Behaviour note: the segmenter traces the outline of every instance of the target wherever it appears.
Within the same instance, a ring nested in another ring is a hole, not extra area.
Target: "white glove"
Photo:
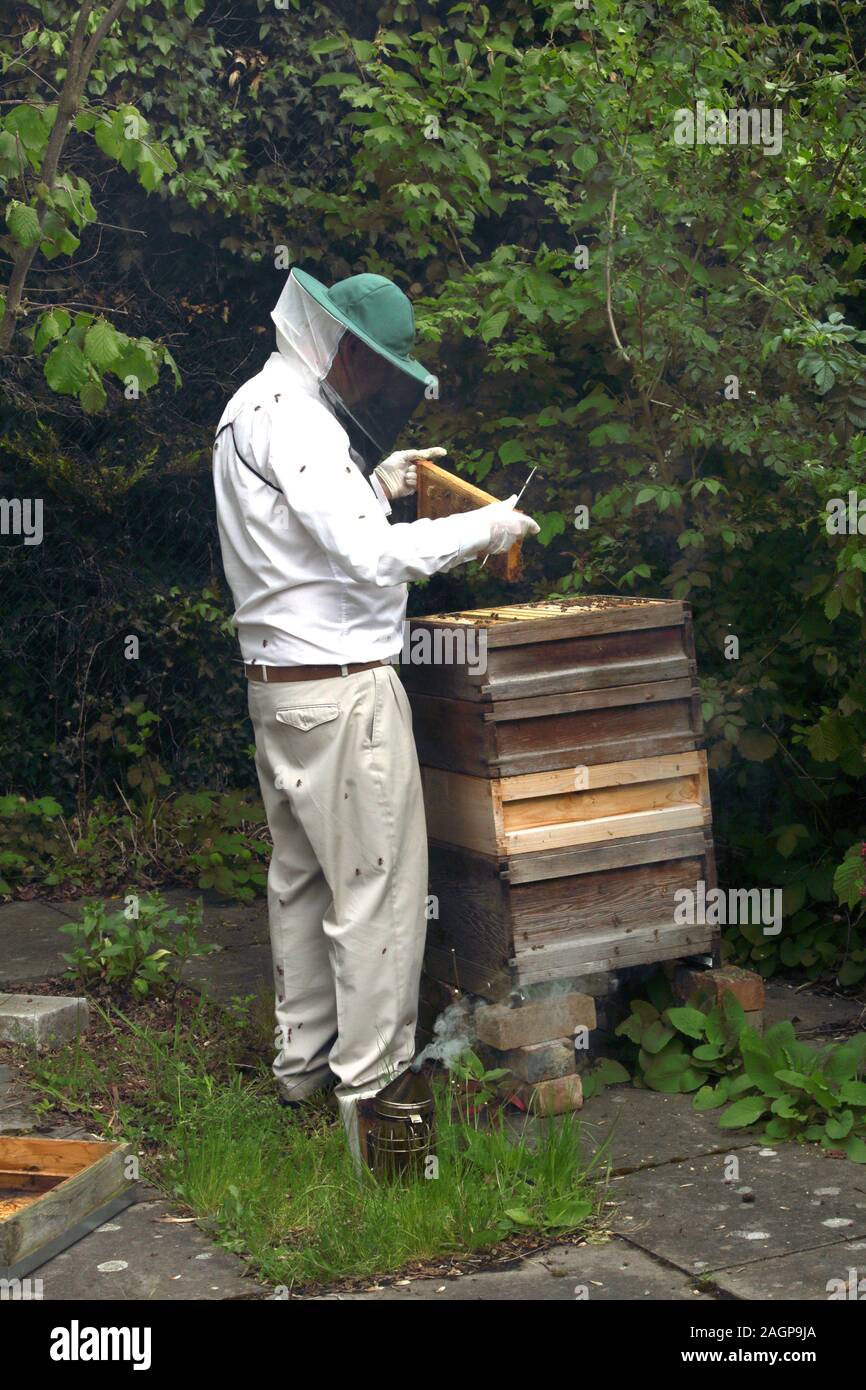
[[[532,518],[525,514],[514,510],[518,494],[513,494],[508,500],[491,504],[479,509],[475,514],[481,523],[489,526],[488,539],[482,543],[480,548],[490,554],[498,554],[506,551],[517,541],[529,536],[538,534],[540,527]]]
[[[386,458],[374,471],[390,501],[415,493],[417,485],[417,470],[415,466],[419,459],[435,459],[447,455],[447,450],[438,446],[426,449],[412,449],[394,453]]]

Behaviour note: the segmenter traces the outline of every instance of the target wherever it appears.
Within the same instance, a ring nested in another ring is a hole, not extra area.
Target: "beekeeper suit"
[[[390,500],[414,489],[414,460],[432,449],[391,454],[367,477],[364,470],[387,453],[433,379],[411,355],[415,332],[411,302],[393,282],[371,273],[351,276],[328,290],[309,275],[293,269],[273,313],[278,349],[231,400],[220,421],[214,449],[214,479],[223,563],[235,606],[234,620],[246,669],[258,773],[273,845],[267,886],[279,1049],[273,1068],[282,1099],[294,1104],[336,1079],[336,1093],[354,1154],[358,1155],[356,1100],[374,1095],[412,1059],[425,926],[427,859],[423,801],[407,697],[391,663],[401,650],[408,581],[435,574],[483,553],[500,551],[539,528],[507,502],[442,519],[389,524]]]

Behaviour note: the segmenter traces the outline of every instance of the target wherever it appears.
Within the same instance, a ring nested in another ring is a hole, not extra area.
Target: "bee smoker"
[[[409,1068],[404,1071],[372,1099],[372,1116],[367,1139],[367,1153],[369,1165],[377,1178],[392,1179],[407,1173],[423,1174],[426,1157],[432,1152],[434,1137],[434,1097],[425,1077]]]

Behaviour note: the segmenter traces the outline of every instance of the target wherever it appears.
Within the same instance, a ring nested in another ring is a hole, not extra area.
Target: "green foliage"
[[[110,992],[139,999],[178,987],[185,964],[216,949],[200,942],[198,934],[202,923],[201,903],[182,912],[170,907],[158,893],[132,899],[126,909],[109,914],[103,902],[85,905],[80,919],[62,926],[59,930],[73,939],[73,950],[63,956],[69,966],[67,974],[70,979],[89,987],[103,983]]]
[[[471,1087],[471,1092],[473,1107],[484,1107],[493,1099],[499,1084],[511,1073],[508,1069],[502,1068],[487,1069],[482,1061],[471,1048],[467,1048],[464,1052],[452,1060],[449,1066],[449,1070],[455,1079]]]
[[[0,894],[11,894],[13,881],[28,879],[32,873],[42,873],[53,860],[62,844],[54,828],[62,814],[62,808],[53,797],[44,797],[29,801],[23,797],[7,795],[0,797],[0,826],[3,830],[0,845]]]
[[[183,571],[149,531],[121,554],[129,580],[153,562],[160,579],[147,590],[113,583],[111,530],[127,500],[141,522],[161,520],[184,552],[210,515],[210,497],[179,521],[165,472],[202,468],[201,448],[231,389],[241,340],[258,362],[271,341],[267,317],[290,262],[330,281],[361,268],[393,276],[412,294],[423,344],[417,351],[441,379],[441,397],[412,428],[446,445],[456,468],[505,497],[538,461],[530,499],[543,527],[517,599],[592,591],[671,596],[693,604],[723,880],[784,888],[785,928],[776,938],[749,924],[729,929],[726,950],[766,976],[780,969],[860,983],[865,965],[860,903],[833,886],[851,844],[865,838],[864,532],[828,529],[828,504],[861,487],[866,461],[866,373],[863,312],[866,152],[862,57],[866,20],[856,0],[825,7],[677,0],[661,9],[637,0],[595,0],[587,12],[554,0],[478,5],[293,6],[279,17],[265,0],[242,0],[229,14],[194,0],[134,1],[103,42],[79,123],[50,190],[37,185],[68,49],[69,6],[43,0],[26,31],[0,40],[10,102],[0,124],[7,260],[35,236],[34,209],[41,208],[35,289],[22,320],[20,371],[64,408],[35,429],[32,409],[11,407],[2,431],[16,468],[33,465],[53,507],[70,496],[91,545],[66,547],[50,583],[28,571],[33,593],[69,595],[45,623],[14,597],[3,643],[12,694],[0,697],[4,726],[21,731],[2,751],[8,790],[55,792],[64,805],[132,792],[126,772],[141,766],[146,784],[168,768],[182,788],[244,785],[248,743],[226,609],[213,621],[197,613],[203,591],[216,594],[211,555]],[[712,106],[781,107],[785,124],[781,151],[674,144],[673,114],[700,99]],[[413,600],[428,611],[502,599],[490,576],[453,573]],[[112,642],[131,612],[156,637],[145,675],[134,681]],[[31,698],[46,651],[55,651],[55,708]],[[159,713],[140,759],[127,705]],[[160,345],[170,342],[185,382],[173,405],[174,366]],[[143,385],[133,409],[122,389],[130,375]],[[153,296],[153,254],[159,255],[160,296]],[[96,220],[112,231],[96,246]]]
[[[694,1006],[659,1009],[645,1000],[632,1000],[630,1015],[616,1028],[616,1034],[628,1041],[627,1055],[634,1061],[636,1083],[667,1093],[694,1093],[693,1105],[697,1111],[719,1110],[718,1124],[725,1130],[761,1126],[764,1139],[775,1142],[790,1140],[820,1143],[823,1148],[840,1151],[857,1163],[866,1163],[866,1033],[860,1034],[843,1043],[817,1048],[798,1040],[790,1021],[779,1022],[761,1037],[746,1021],[741,1005],[729,994],[708,1013]]]
[[[144,800],[136,806],[114,806],[99,799],[81,816],[64,816],[60,804],[51,796],[32,800],[11,796],[0,797],[0,894],[20,893],[30,897],[32,886],[50,890],[95,892],[121,889],[130,883],[191,883],[237,901],[250,901],[265,892],[269,851],[261,805],[251,794],[238,791],[223,793],[202,792]]]
[[[624,1065],[614,1059],[605,1057],[599,1059],[589,1071],[582,1078],[583,1097],[587,1099],[602,1092],[609,1085],[623,1084],[630,1080],[630,1073]]]
[[[825,1149],[840,1151],[855,1162],[866,1163],[866,1059],[866,1034],[860,1034],[841,1045],[816,1048],[797,1040],[792,1026],[787,1021],[774,1025],[761,1039],[751,1027],[743,1030],[740,1039],[743,1095],[721,1114],[719,1124],[726,1128],[739,1128],[763,1123],[763,1137],[769,1141],[800,1140],[817,1142]]]
[[[582,1159],[579,1118],[564,1115],[558,1123],[521,1134],[499,1114],[482,1126],[454,1111],[451,1085],[435,1080],[437,1177],[409,1176],[397,1185],[354,1171],[341,1122],[322,1105],[312,1104],[290,1121],[274,1101],[269,1051],[253,1071],[238,1032],[236,1010],[228,1027],[224,1012],[203,1004],[165,1025],[140,1023],[115,1008],[103,1012],[103,1028],[83,1046],[71,1045],[34,1059],[35,1082],[43,1096],[103,1131],[110,1112],[113,1131],[147,1151],[147,1178],[208,1226],[222,1246],[243,1255],[257,1277],[294,1288],[340,1279],[394,1272],[418,1262],[488,1250],[501,1241],[542,1232],[549,1236],[591,1231],[598,1221],[604,1191],[596,1163]]]
[[[671,1094],[697,1092],[696,1108],[711,1109],[727,1100],[741,1065],[738,1052],[738,1040],[745,1023],[742,1007],[732,994],[726,994],[722,1002],[706,1014],[696,1007],[667,1007],[661,1010],[645,1000],[632,1000],[630,1015],[617,1026],[615,1033],[632,1045],[627,1051],[636,1066],[635,1077],[642,1084],[653,1090]]]

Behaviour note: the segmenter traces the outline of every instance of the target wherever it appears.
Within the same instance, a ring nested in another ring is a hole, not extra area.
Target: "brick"
[[[526,1085],[517,1088],[516,1094],[532,1114],[544,1117],[548,1117],[575,1111],[581,1108],[583,1104],[582,1082],[578,1074],[544,1081],[534,1086]]]
[[[745,1011],[745,1020],[747,1025],[751,1027],[761,1036],[764,1031],[764,1010],[759,1010]]]
[[[83,998],[67,996],[45,996],[14,994],[0,995],[0,1041],[35,1044],[39,1047],[57,1045],[75,1039],[79,1034],[87,1031],[89,1018],[87,1001]]]
[[[725,994],[733,994],[747,1013],[763,1010],[765,995],[763,979],[756,973],[734,966],[727,966],[716,969],[703,970],[680,966],[675,973],[674,988],[678,998],[686,1002],[696,996],[713,1004],[720,1002]]]
[[[571,1036],[579,1025],[592,1030],[596,1025],[596,1012],[593,997],[577,993],[569,993],[528,1001],[514,1008],[506,1004],[496,1004],[480,1007],[475,1014],[476,1036],[483,1042],[502,1051]]]
[[[506,1068],[514,1080],[534,1084],[544,1080],[571,1075],[576,1069],[575,1047],[571,1037],[502,1051],[482,1044],[482,1059],[488,1068],[501,1067]]]

